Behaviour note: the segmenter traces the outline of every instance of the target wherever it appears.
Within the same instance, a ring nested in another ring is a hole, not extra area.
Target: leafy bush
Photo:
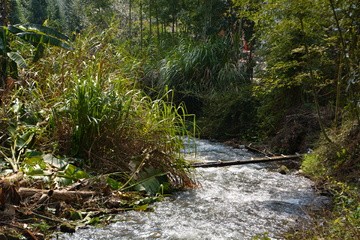
[[[201,134],[208,137],[215,138],[244,137],[250,137],[256,135],[258,121],[256,113],[257,113],[257,104],[258,102],[249,89],[252,86],[244,86],[237,91],[233,89],[225,92],[219,92],[206,96],[204,100],[204,105],[201,116],[198,122],[199,127],[202,129]]]
[[[309,175],[315,178],[320,178],[324,177],[325,169],[321,155],[315,153],[305,154],[304,159],[301,168],[304,173],[304,174]]]
[[[171,89],[183,92],[210,92],[218,90],[228,90],[236,87],[247,81],[244,75],[244,70],[242,66],[238,64],[238,60],[230,47],[231,43],[230,38],[222,37],[220,38],[209,39],[204,42],[198,42],[191,40],[182,39],[177,47],[170,51],[164,59],[160,61],[156,67],[159,74],[156,82],[159,89],[163,89],[167,86]]]
[[[189,134],[185,129],[185,122],[186,112],[183,106],[176,107],[172,102],[171,92],[166,92],[155,101],[136,88],[136,82],[138,73],[137,63],[141,62],[130,55],[126,50],[126,45],[118,44],[111,33],[116,32],[116,26],[101,33],[97,33],[91,30],[83,35],[77,37],[74,52],[63,49],[46,48],[45,57],[32,66],[29,70],[21,72],[21,76],[24,80],[24,86],[15,86],[12,94],[17,96],[19,103],[26,103],[30,109],[36,109],[35,113],[41,112],[41,117],[35,128],[41,130],[34,132],[32,139],[36,139],[36,143],[25,147],[42,153],[50,152],[61,158],[68,159],[75,166],[86,167],[86,171],[92,168],[101,169],[102,172],[123,172],[121,182],[126,182],[130,172],[129,163],[131,159],[138,155],[148,154],[145,164],[156,169],[162,168],[174,186],[195,186],[187,164],[181,156],[180,151],[182,147],[182,136]],[[25,157],[23,152],[14,154],[16,158],[15,165],[19,166]],[[9,95],[4,100],[7,107],[12,101],[13,95]],[[10,138],[10,142],[16,143],[7,132],[3,132],[5,138]],[[4,152],[5,157],[12,157],[10,153]],[[1,112],[4,119],[6,112]]]

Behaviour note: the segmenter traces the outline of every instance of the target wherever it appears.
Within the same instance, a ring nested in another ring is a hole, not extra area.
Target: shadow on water
[[[321,207],[321,202],[325,199],[314,193],[311,181],[300,176],[292,175],[282,175],[273,170],[279,168],[275,163],[266,164],[262,163],[227,167],[198,169],[200,174],[199,179],[204,189],[191,189],[177,193],[161,202],[153,204],[154,212],[138,212],[132,211],[117,215],[118,222],[102,228],[90,228],[79,230],[73,235],[63,234],[58,239],[192,239],[251,239],[255,236],[268,232],[270,237],[275,239],[280,238],[281,234],[299,222],[308,221],[309,217],[306,213],[305,209],[310,206]],[[257,157],[245,150],[235,149],[220,144],[202,140],[198,145],[198,152],[195,159],[193,151],[185,155],[188,160],[204,161],[244,159]]]

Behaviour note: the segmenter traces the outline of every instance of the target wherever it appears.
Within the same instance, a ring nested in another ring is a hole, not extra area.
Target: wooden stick
[[[18,191],[21,197],[24,198],[31,196],[37,193],[47,194],[50,192],[48,191],[53,191],[53,193],[51,196],[52,199],[63,200],[76,200],[79,198],[86,198],[91,197],[97,195],[97,193],[93,191],[74,191],[56,190],[45,190],[37,189],[23,188],[19,188]]]
[[[258,158],[250,160],[242,160],[228,161],[208,162],[204,164],[205,163],[192,163],[191,166],[195,168],[202,167],[220,167],[234,165],[240,165],[245,164],[258,163],[276,161],[286,160],[295,159],[299,159],[305,154],[298,154],[298,155],[278,156],[270,157]]]
[[[24,228],[18,226],[3,222],[0,222],[0,225],[6,225],[10,227],[19,229],[27,232],[34,240],[38,240],[39,239],[35,236],[28,230]]]

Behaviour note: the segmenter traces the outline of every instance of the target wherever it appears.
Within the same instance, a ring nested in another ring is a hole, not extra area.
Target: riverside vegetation
[[[207,1],[189,0],[180,1],[142,0],[82,2],[76,0],[43,2],[15,0],[11,1],[3,0],[11,11],[8,17],[11,25],[6,27],[7,19],[3,19],[1,54],[2,71],[1,146],[3,174],[22,169],[27,187],[40,179],[49,188],[55,189],[78,183],[80,178],[92,179],[83,189],[104,191],[105,184],[118,193],[133,190],[145,190],[147,197],[129,192],[115,201],[97,199],[90,207],[100,212],[106,201],[122,209],[132,208],[144,210],[149,202],[159,199],[167,190],[185,187],[196,187],[198,183],[180,154],[183,135],[197,134],[207,138],[232,139],[261,144],[276,153],[312,152],[305,156],[301,168],[303,174],[313,179],[319,191],[333,197],[335,203],[329,211],[321,214],[313,213],[314,225],[287,234],[286,238],[303,239],[356,239],[359,235],[359,199],[358,192],[360,164],[359,151],[359,85],[360,5],[357,1],[331,0],[306,1],[260,0]],[[94,217],[65,205],[69,218],[82,218],[84,223],[98,222],[99,216]],[[39,38],[37,42],[24,36],[34,33],[54,37],[56,41]],[[71,41],[49,30],[46,25],[72,36]],[[45,27],[29,27],[28,23],[37,23]],[[46,222],[40,220],[35,227],[40,229]]]

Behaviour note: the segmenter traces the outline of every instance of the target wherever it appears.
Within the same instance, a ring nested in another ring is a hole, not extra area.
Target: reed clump
[[[111,27],[100,33],[90,30],[78,35],[73,43],[74,51],[52,48],[46,49],[45,57],[28,69],[20,74],[23,84],[17,84],[13,91],[5,97],[1,114],[3,126],[13,116],[18,116],[18,130],[26,125],[24,121],[32,115],[33,125],[37,130],[23,148],[51,154],[60,157],[66,156],[73,160],[75,164],[91,171],[95,169],[100,173],[123,172],[121,181],[125,183],[132,170],[129,164],[137,156],[147,154],[146,160],[142,163],[156,169],[161,168],[167,173],[174,186],[183,187],[187,186],[194,187],[196,183],[187,164],[182,157],[180,153],[182,146],[182,136],[192,134],[185,130],[185,119],[187,115],[185,109],[182,105],[176,106],[172,103],[172,94],[170,90],[153,100],[137,87],[137,83],[139,72],[136,67],[141,61],[131,55],[127,50],[129,46],[125,43],[116,42],[117,27],[114,23]],[[8,140],[1,143],[7,149],[11,144],[12,139],[8,132],[4,130],[2,135]],[[16,113],[11,110],[16,102],[20,103],[23,107]],[[23,131],[17,133],[20,140],[25,133]],[[23,158],[20,152],[16,152],[15,157]]]

